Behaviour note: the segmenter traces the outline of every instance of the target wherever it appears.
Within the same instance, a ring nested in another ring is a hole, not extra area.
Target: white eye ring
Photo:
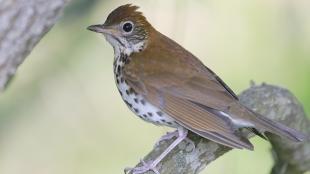
[[[121,28],[123,32],[127,34],[131,33],[134,29],[134,25],[132,21],[126,21],[123,23],[122,24]]]

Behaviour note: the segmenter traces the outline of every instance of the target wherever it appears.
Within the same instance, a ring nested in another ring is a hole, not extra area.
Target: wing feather
[[[158,39],[161,44],[153,45],[151,41],[142,53],[135,53],[130,56],[130,63],[126,65],[123,71],[126,82],[138,93],[142,95],[151,103],[162,110],[177,121],[181,125],[194,132],[204,137],[214,141],[231,147],[252,149],[253,147],[249,141],[235,134],[235,128],[230,119],[214,111],[225,111],[232,103],[236,101],[237,97],[232,91],[221,79],[208,69],[194,56],[181,47],[176,43],[162,35]],[[156,56],[160,53],[161,56]]]

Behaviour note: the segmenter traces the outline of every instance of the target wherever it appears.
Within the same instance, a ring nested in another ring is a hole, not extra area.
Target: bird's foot
[[[178,130],[170,132],[168,132],[164,135],[155,143],[154,147],[157,147],[160,143],[161,142],[165,140],[169,140],[174,137],[177,137],[178,135]]]
[[[147,171],[152,171],[156,174],[160,174],[156,167],[168,153],[172,150],[181,142],[185,139],[188,133],[188,130],[184,129],[183,127],[179,127],[176,132],[176,136],[177,138],[153,161],[151,161],[147,163],[142,160],[141,159],[142,166],[140,166],[133,168],[126,168],[124,171],[126,172],[124,173],[141,174]],[[173,137],[174,133],[172,132],[170,136],[170,133],[163,137],[166,138]]]
[[[156,174],[160,174],[158,170],[157,171],[156,166],[157,164],[152,161],[151,161],[147,163],[143,160],[141,160],[142,166],[140,166],[132,168],[125,168],[125,171],[124,169],[125,174],[130,174],[128,173],[135,174],[140,174],[144,173],[148,171],[152,171]]]
[[[196,147],[195,143],[193,143],[195,142],[190,139],[186,137],[184,140],[186,142],[186,146],[189,145],[191,146],[190,150],[191,148],[191,151],[195,149]]]

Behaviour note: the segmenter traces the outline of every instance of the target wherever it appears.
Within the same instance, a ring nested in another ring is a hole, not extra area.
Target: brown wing
[[[162,36],[149,44],[147,49],[141,53],[134,54],[130,57],[131,61],[124,69],[124,75],[126,80],[135,91],[141,94],[151,103],[161,109],[176,120],[180,124],[198,134],[212,140],[231,147],[238,148],[246,148],[251,149],[253,148],[249,141],[241,138],[234,134],[235,130],[231,120],[224,116],[220,111],[226,110],[232,103],[236,102],[237,97],[215,74],[208,69],[196,58],[184,49],[166,37]]]

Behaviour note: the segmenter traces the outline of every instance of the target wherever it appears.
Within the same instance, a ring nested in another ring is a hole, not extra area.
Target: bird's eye
[[[123,31],[125,31],[127,33],[131,32],[133,29],[133,23],[129,21],[128,21],[124,23],[122,27]]]

